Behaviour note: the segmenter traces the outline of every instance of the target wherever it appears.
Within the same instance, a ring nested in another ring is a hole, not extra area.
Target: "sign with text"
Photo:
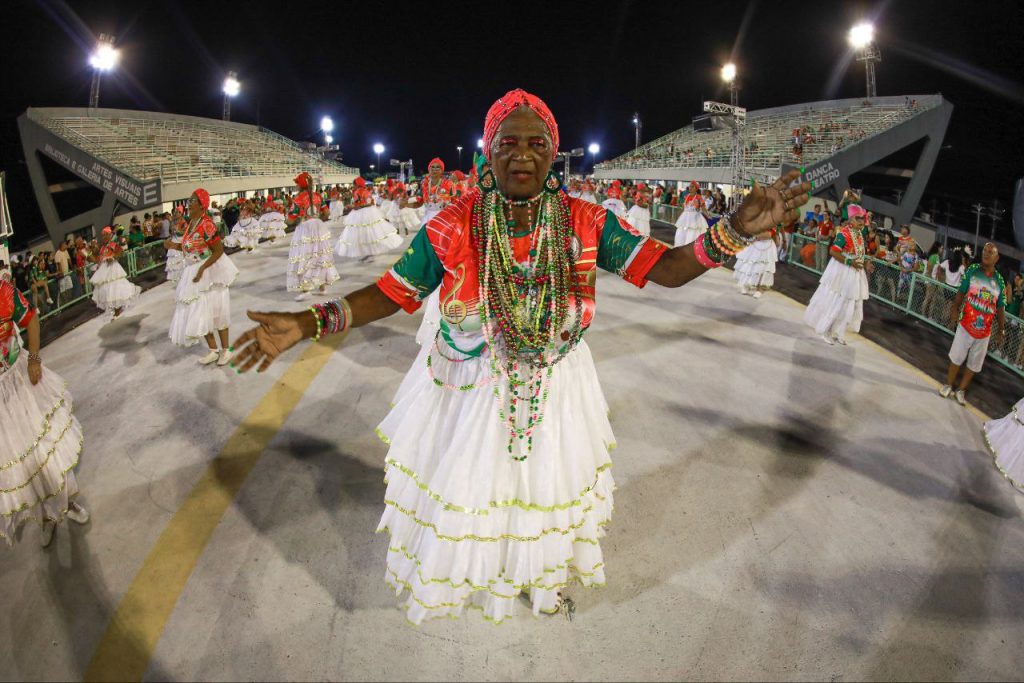
[[[124,205],[133,210],[144,209],[161,203],[160,181],[156,180],[143,183],[102,162],[94,157],[72,146],[47,141],[42,148],[43,153],[76,175],[99,189],[112,194]]]
[[[822,189],[832,184],[840,178],[841,173],[840,169],[836,168],[832,161],[825,161],[817,164],[805,167],[798,182],[811,182],[813,186],[812,194],[816,194]],[[796,167],[785,163],[782,170],[783,174]]]

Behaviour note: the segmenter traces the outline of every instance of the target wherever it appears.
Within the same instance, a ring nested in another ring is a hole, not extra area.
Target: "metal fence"
[[[921,272],[903,273],[897,265],[883,260],[871,259],[875,269],[868,276],[871,297],[889,305],[952,336],[956,329],[958,312],[952,307],[958,290]],[[1007,312],[1004,340],[999,346],[991,341],[988,356],[1019,375],[1024,376],[1024,320]],[[820,275],[828,261],[828,244],[797,233],[793,235],[784,257],[789,263]]]

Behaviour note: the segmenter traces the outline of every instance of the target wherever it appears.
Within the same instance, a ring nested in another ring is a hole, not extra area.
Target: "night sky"
[[[647,141],[688,124],[705,99],[726,98],[718,75],[721,64],[732,58],[740,71],[740,103],[750,110],[807,101],[860,96],[865,92],[863,66],[851,60],[845,34],[858,19],[873,18],[883,59],[878,72],[879,96],[942,92],[955,106],[951,127],[923,204],[936,197],[954,202],[954,224],[973,228],[973,217],[963,212],[971,201],[1000,199],[1008,210],[1003,225],[1009,228],[1013,183],[1024,174],[1024,23],[1018,2],[750,2],[457,2],[350,2],[292,3],[154,0],[61,2],[54,0],[10,0],[4,3],[5,43],[4,93],[0,110],[0,163],[9,176],[16,244],[43,230],[24,166],[15,120],[28,106],[86,106],[91,73],[86,61],[99,32],[112,33],[122,51],[119,69],[104,78],[99,105],[219,118],[225,71],[237,70],[243,91],[233,104],[232,120],[260,124],[295,140],[314,140],[322,115],[332,115],[345,162],[368,169],[375,141],[387,146],[385,157],[413,158],[419,172],[435,154],[454,166],[460,143],[467,168],[489,104],[508,89],[521,86],[545,98],[559,120],[563,147],[602,145],[598,161],[629,151],[633,144],[632,112],[640,111]]]

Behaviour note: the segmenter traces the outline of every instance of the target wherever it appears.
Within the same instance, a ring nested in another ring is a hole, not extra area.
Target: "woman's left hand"
[[[751,237],[777,226],[795,223],[799,216],[799,210],[809,199],[810,182],[806,182],[790,187],[790,184],[799,178],[801,172],[795,168],[768,186],[755,185],[738,209],[733,219],[733,226],[740,232]]]
[[[200,268],[195,276],[192,281],[194,283],[198,283],[201,281],[203,274],[203,270],[204,269]]]
[[[28,363],[28,375],[32,385],[37,385],[41,379],[42,375],[42,366],[40,361],[36,361],[30,360]]]

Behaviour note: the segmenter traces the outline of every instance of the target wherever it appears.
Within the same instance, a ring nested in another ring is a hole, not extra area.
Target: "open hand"
[[[236,350],[233,363],[240,372],[247,372],[259,363],[258,372],[264,372],[279,355],[293,346],[305,337],[300,320],[301,313],[272,312],[268,313],[248,311],[248,318],[260,324],[236,339],[233,345]]]
[[[799,209],[809,200],[810,183],[806,182],[789,187],[800,175],[799,169],[793,169],[768,186],[755,185],[738,209],[733,222],[734,227],[740,232],[748,236],[752,236],[777,226],[795,223],[799,216]]]

